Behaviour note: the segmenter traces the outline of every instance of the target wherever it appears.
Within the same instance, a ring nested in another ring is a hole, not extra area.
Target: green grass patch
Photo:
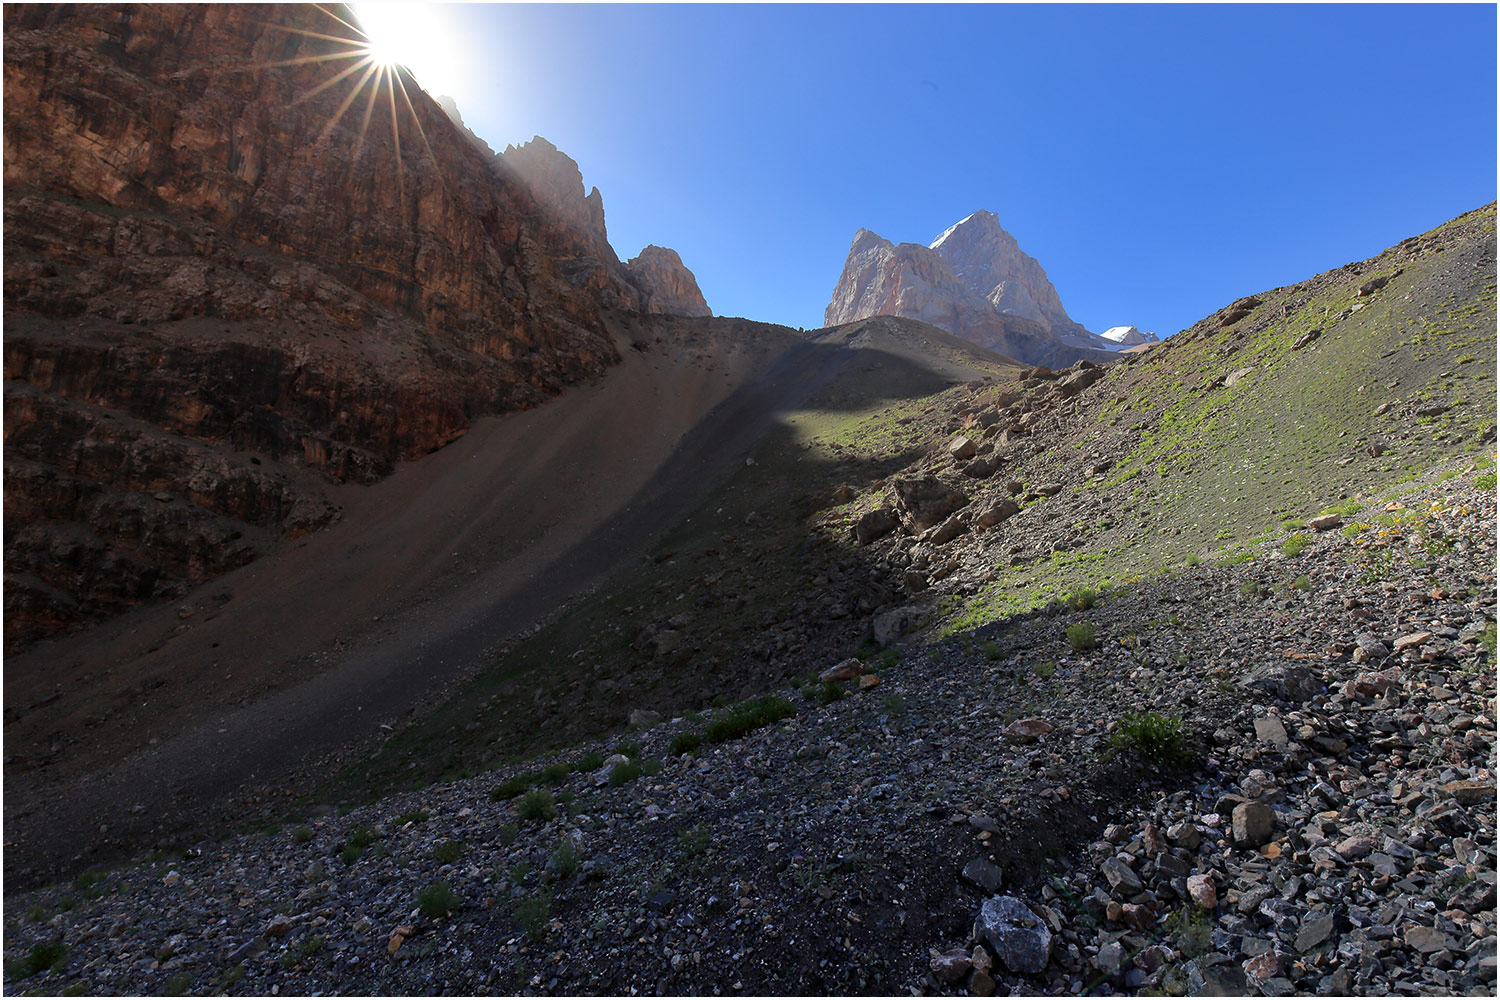
[[[556,802],[552,793],[542,789],[536,789],[529,792],[523,797],[518,810],[519,819],[533,821],[546,821],[554,818],[558,815]]]
[[[1132,750],[1149,760],[1164,765],[1180,763],[1192,757],[1188,734],[1179,716],[1165,716],[1155,712],[1147,711],[1126,714],[1120,721],[1112,740],[1114,745]]]
[[[529,772],[513,776],[495,787],[489,792],[490,801],[503,801],[513,799],[521,795],[536,784],[540,777],[538,772]]]
[[[62,968],[67,959],[68,950],[65,944],[59,941],[39,943],[33,946],[24,958],[20,958],[9,964],[6,970],[7,977],[13,979],[25,979],[44,971],[55,971]]]
[[[1295,557],[1299,555],[1312,543],[1312,539],[1304,534],[1296,534],[1287,538],[1282,542],[1281,551],[1284,556]]]
[[[466,851],[466,844],[461,841],[448,840],[435,845],[431,851],[431,858],[441,864],[451,864],[457,861]]]
[[[438,881],[420,890],[416,897],[417,906],[423,915],[431,919],[435,919],[448,916],[460,906],[460,900],[446,881]]]
[[[1092,622],[1078,622],[1067,626],[1065,632],[1067,641],[1075,652],[1085,652],[1095,649],[1097,644],[1096,628]]]
[[[367,826],[361,826],[352,831],[340,853],[341,860],[347,865],[353,865],[362,857],[366,849],[378,839],[373,829]]]

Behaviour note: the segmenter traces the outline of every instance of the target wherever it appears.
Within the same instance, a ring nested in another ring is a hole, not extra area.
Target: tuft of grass
[[[742,703],[734,708],[727,714],[714,719],[706,729],[705,736],[708,742],[721,743],[740,738],[757,729],[774,723],[795,714],[796,710],[789,701],[777,696],[765,695]]]
[[[1260,596],[1261,591],[1261,586],[1258,581],[1252,580],[1246,580],[1241,584],[1240,591],[1243,596],[1252,597]]]
[[[1094,590],[1086,588],[1080,588],[1068,596],[1067,601],[1068,605],[1076,610],[1088,610],[1093,608],[1098,597]]]
[[[342,848],[340,856],[342,861],[347,865],[352,865],[361,858],[366,848],[370,846],[378,838],[372,829],[367,826],[361,826],[352,831],[349,839]]]
[[[1202,560],[1196,552],[1190,553],[1185,557],[1185,564],[1190,567],[1195,567],[1201,564]]]
[[[299,844],[306,843],[312,839],[313,835],[311,828],[305,825],[300,825],[292,831],[291,835],[294,842]]]
[[[1093,622],[1079,622],[1067,626],[1066,631],[1067,641],[1075,652],[1083,652],[1096,649],[1096,630]]]
[[[1033,669],[1037,676],[1045,679],[1054,676],[1056,669],[1056,664],[1052,661],[1039,661],[1034,665]]]
[[[187,995],[193,980],[192,974],[186,971],[182,971],[172,975],[162,986],[162,996],[180,996]]]
[[[574,763],[573,770],[577,772],[590,772],[598,770],[603,764],[603,757],[598,751],[591,751]]]
[[[416,897],[417,906],[423,915],[431,919],[447,916],[460,905],[460,901],[447,882],[440,881],[432,884],[419,891]]]
[[[897,716],[905,715],[907,708],[904,696],[896,692],[892,692],[885,695],[883,702],[884,708],[890,715]]]
[[[431,858],[441,864],[451,864],[457,861],[466,851],[466,844],[462,841],[448,840],[435,845],[431,851]]]
[[[641,764],[634,760],[627,760],[626,762],[618,764],[612,769],[608,779],[609,787],[619,787],[640,777],[644,771]]]
[[[571,766],[565,763],[560,762],[549,765],[540,772],[541,780],[552,785],[558,785],[563,783],[572,771]]]
[[[546,929],[551,913],[552,895],[550,890],[545,888],[521,898],[514,904],[513,917],[518,928],[533,940],[540,939]]]
[[[1476,487],[1486,490],[1492,490],[1496,488],[1497,484],[1497,473],[1494,469],[1476,477],[1474,482]]]
[[[1496,623],[1492,622],[1487,625],[1484,631],[1479,637],[1479,643],[1488,653],[1492,660],[1496,659],[1497,649],[1497,628]]]
[[[660,774],[663,768],[663,762],[658,758],[648,758],[640,761],[640,766],[643,774],[648,777],[654,777]]]
[[[1205,911],[1198,907],[1192,906],[1178,911],[1171,916],[1162,928],[1187,958],[1197,958],[1210,950],[1213,925]]]
[[[1003,649],[997,641],[986,639],[981,644],[981,651],[987,661],[994,662],[1003,659],[1005,654]]]
[[[524,793],[534,785],[540,777],[534,771],[513,776],[491,790],[489,797],[491,801],[502,801],[512,799]]]
[[[670,744],[669,753],[673,756],[679,756],[694,751],[704,744],[705,738],[701,732],[691,731],[684,731],[675,735]]]
[[[617,746],[617,752],[631,759],[639,758],[642,752],[641,746],[638,742],[626,740],[620,742]]]
[[[551,867],[558,879],[563,880],[570,878],[577,872],[581,858],[576,844],[572,838],[565,836],[550,856]]]
[[[710,834],[708,829],[704,824],[700,823],[691,828],[679,831],[679,841],[683,854],[690,858],[700,856],[706,852],[710,839]]]
[[[836,683],[826,682],[813,690],[813,697],[820,705],[826,705],[843,698],[846,692],[843,687]]]
[[[1310,545],[1312,540],[1308,535],[1298,533],[1290,536],[1284,540],[1281,546],[1281,551],[1284,556],[1291,557],[1296,557]]]
[[[1312,590],[1312,581],[1308,575],[1304,574],[1298,576],[1291,584],[1292,588],[1299,591],[1307,592]]]
[[[519,819],[526,820],[546,821],[554,818],[558,815],[555,799],[551,792],[540,789],[535,789],[527,793],[522,800],[518,811]]]
[[[1169,765],[1179,763],[1190,758],[1192,754],[1188,741],[1188,734],[1179,716],[1164,716],[1158,713],[1148,711],[1128,713],[1122,718],[1112,739],[1115,745],[1133,750],[1158,764]]]
[[[426,821],[430,816],[430,811],[418,808],[410,810],[397,817],[394,821],[394,825],[398,828],[403,827],[409,823],[414,824],[419,824]]]
[[[519,828],[514,824],[505,824],[498,829],[498,837],[502,844],[508,846],[514,844],[519,834]]]
[[[19,959],[9,965],[6,972],[8,978],[17,979],[28,978],[43,971],[56,971],[66,963],[68,950],[62,941],[40,942],[33,946],[24,958]]]

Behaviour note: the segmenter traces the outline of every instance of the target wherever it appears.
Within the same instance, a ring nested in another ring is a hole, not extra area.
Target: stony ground
[[[917,633],[829,685],[808,680],[750,718],[743,706],[672,720],[528,765],[416,791],[271,834],[234,839],[6,899],[6,992],[166,993],[1035,993],[1492,994],[1495,968],[1495,496],[1492,476],[1458,468],[1396,491],[1296,545],[1267,541],[1248,562],[1202,566],[1010,619],[948,641]],[[1096,648],[1074,648],[1065,630],[1092,624]],[[694,732],[708,738],[689,753],[673,754]]]

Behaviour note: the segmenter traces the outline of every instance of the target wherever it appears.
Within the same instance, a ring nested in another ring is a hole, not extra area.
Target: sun
[[[351,8],[364,32],[368,43],[364,56],[381,69],[406,68],[420,87],[431,95],[454,94],[462,89],[462,60],[456,35],[451,29],[446,11],[427,3],[369,2],[352,4]]]

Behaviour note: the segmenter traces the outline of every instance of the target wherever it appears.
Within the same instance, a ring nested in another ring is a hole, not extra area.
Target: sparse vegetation
[[[541,780],[552,785],[560,785],[567,779],[573,768],[565,763],[559,762],[547,766],[540,773]]]
[[[541,938],[550,919],[552,902],[552,894],[550,889],[542,888],[519,899],[513,906],[513,918],[518,928],[533,940]]]
[[[814,689],[813,699],[823,706],[844,698],[845,690],[841,685],[831,682],[824,682]]]
[[[610,787],[619,787],[640,777],[643,772],[641,765],[633,759],[614,765],[607,780]]]
[[[1034,665],[1033,670],[1037,676],[1044,679],[1051,678],[1055,673],[1057,668],[1055,662],[1050,660],[1046,661],[1039,661]]]
[[[460,905],[460,901],[447,882],[438,881],[422,889],[417,895],[416,900],[417,906],[423,915],[431,919],[449,916]]]
[[[512,799],[523,794],[535,784],[539,776],[535,773],[526,773],[513,776],[491,790],[489,797],[492,801],[502,801]]]
[[[68,950],[64,943],[60,941],[41,942],[33,946],[24,958],[19,959],[9,965],[6,972],[8,978],[17,979],[25,979],[44,971],[55,971],[63,967],[67,960]]]
[[[1066,637],[1069,644],[1075,652],[1086,652],[1096,648],[1096,629],[1093,623],[1085,621],[1068,625],[1065,631]]]
[[[457,861],[465,852],[467,846],[461,841],[448,840],[435,845],[431,852],[432,859],[440,864],[451,864]]]
[[[1303,592],[1308,592],[1312,590],[1312,581],[1308,575],[1304,574],[1295,578],[1291,585],[1293,589]]]
[[[709,845],[710,835],[708,828],[700,822],[693,827],[679,831],[679,840],[683,854],[690,858],[697,857],[705,853]]]
[[[1094,607],[1097,597],[1096,591],[1088,588],[1080,588],[1067,597],[1067,604],[1075,610],[1088,610]]]
[[[1165,716],[1152,711],[1126,713],[1118,724],[1113,739],[1114,745],[1132,750],[1149,760],[1161,765],[1173,765],[1189,759],[1192,754],[1187,733],[1179,716]]]
[[[376,841],[377,837],[373,829],[367,826],[360,826],[351,832],[349,839],[342,848],[340,856],[344,864],[352,865],[360,859],[368,847]]]
[[[564,837],[550,856],[550,867],[556,878],[560,880],[570,879],[577,871],[581,860],[577,845],[571,837]]]
[[[704,744],[705,738],[702,733],[694,731],[683,731],[674,736],[669,747],[669,753],[674,756],[678,756],[695,751]]]
[[[1281,546],[1281,551],[1284,556],[1293,557],[1300,555],[1311,542],[1311,538],[1304,534],[1295,534],[1285,539]]]
[[[547,790],[536,789],[527,793],[522,800],[517,814],[521,820],[544,821],[555,818],[558,814],[555,800],[553,794]],[[610,779],[613,783],[613,774]]]

